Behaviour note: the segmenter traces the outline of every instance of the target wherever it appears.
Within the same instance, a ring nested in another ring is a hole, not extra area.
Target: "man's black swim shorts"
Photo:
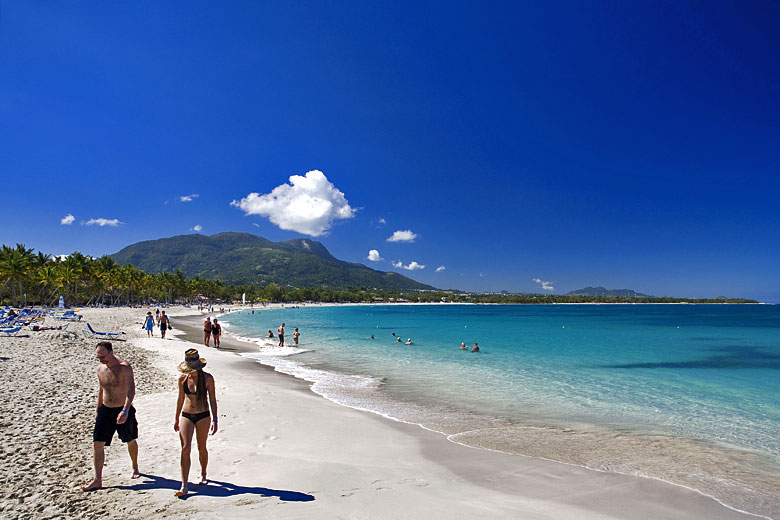
[[[110,445],[114,433],[117,432],[121,441],[125,443],[138,438],[138,426],[134,407],[130,407],[127,419],[123,424],[116,424],[117,417],[124,407],[108,407],[101,405],[98,409],[93,436],[93,442],[105,442],[106,447]]]

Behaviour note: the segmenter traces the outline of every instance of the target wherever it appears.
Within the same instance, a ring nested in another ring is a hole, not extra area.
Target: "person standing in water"
[[[284,329],[285,323],[282,323],[278,330],[279,343],[278,346],[283,347],[284,345]]]
[[[293,334],[293,338],[295,346],[298,346],[300,333],[298,328],[295,328],[295,330]]]
[[[188,492],[188,481],[191,464],[191,456],[192,438],[194,432],[197,442],[201,472],[201,478],[199,484],[204,485],[208,483],[207,476],[208,454],[206,445],[209,432],[212,436],[218,432],[218,417],[214,378],[211,374],[203,371],[207,360],[200,358],[197,349],[188,349],[185,353],[185,360],[179,364],[178,369],[183,374],[179,377],[178,384],[179,390],[174,424],[173,429],[179,433],[181,444],[181,489],[174,494],[178,497],[185,496]],[[182,421],[178,420],[181,414]]]

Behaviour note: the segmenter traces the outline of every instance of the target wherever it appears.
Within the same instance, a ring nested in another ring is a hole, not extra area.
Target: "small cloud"
[[[198,225],[193,226],[192,230],[196,232],[200,232],[203,229],[201,225],[197,224]]]
[[[182,202],[190,202],[195,198],[199,197],[199,194],[192,194],[188,195],[180,196],[179,199]]]
[[[413,242],[419,236],[410,230],[398,230],[393,233],[394,234],[385,241],[389,242]]]
[[[229,205],[240,208],[247,215],[258,215],[266,217],[281,229],[294,231],[312,236],[321,236],[329,230],[335,220],[352,218],[356,210],[350,206],[343,193],[332,184],[320,170],[308,171],[305,176],[294,175],[289,177],[290,184],[283,184],[275,188],[268,194],[251,193],[240,200],[233,200]]]
[[[69,212],[69,214],[61,219],[61,225],[70,225],[75,221],[75,217],[71,214]]]
[[[443,265],[437,267],[435,271],[436,273],[441,272],[445,270],[447,268]]]
[[[252,223],[253,225],[254,226],[259,228],[260,226],[260,225],[256,223]]]
[[[378,250],[374,249],[371,249],[368,254],[367,259],[374,262],[382,260]]]
[[[541,279],[537,278],[533,278],[532,280],[536,283],[540,285],[543,290],[550,291],[554,291],[555,289],[552,284],[554,282],[546,281],[542,281]]]
[[[415,270],[420,270],[425,268],[425,265],[418,264],[415,260],[411,262],[407,265],[404,265],[402,261],[398,261],[396,262],[392,262],[392,265],[396,268],[408,270],[412,271]]]
[[[120,224],[123,224],[117,219],[112,219],[99,218],[95,219],[91,219],[86,222],[85,225],[89,226],[93,225],[97,225],[101,227],[107,226],[116,227]]]

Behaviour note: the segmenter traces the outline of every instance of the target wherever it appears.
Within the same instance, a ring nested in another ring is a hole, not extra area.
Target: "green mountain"
[[[567,293],[567,295],[594,296],[608,296],[624,298],[647,298],[651,296],[635,292],[634,290],[628,289],[607,289],[603,287],[585,287],[585,288]]]
[[[208,236],[197,234],[183,235],[132,244],[111,256],[121,265],[132,264],[146,272],[152,273],[181,271],[185,276],[219,280],[227,284],[256,284],[263,285],[273,282],[283,286],[340,289],[359,286],[388,290],[434,289],[397,273],[377,271],[361,264],[342,261],[334,258],[321,243],[308,239],[294,239],[282,242],[273,242],[262,237],[247,233],[226,232]]]

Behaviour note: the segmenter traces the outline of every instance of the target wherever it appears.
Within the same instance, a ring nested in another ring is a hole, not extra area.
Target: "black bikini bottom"
[[[194,424],[205,418],[210,417],[210,411],[206,409],[206,411],[198,413],[181,412],[181,416],[189,420]]]

